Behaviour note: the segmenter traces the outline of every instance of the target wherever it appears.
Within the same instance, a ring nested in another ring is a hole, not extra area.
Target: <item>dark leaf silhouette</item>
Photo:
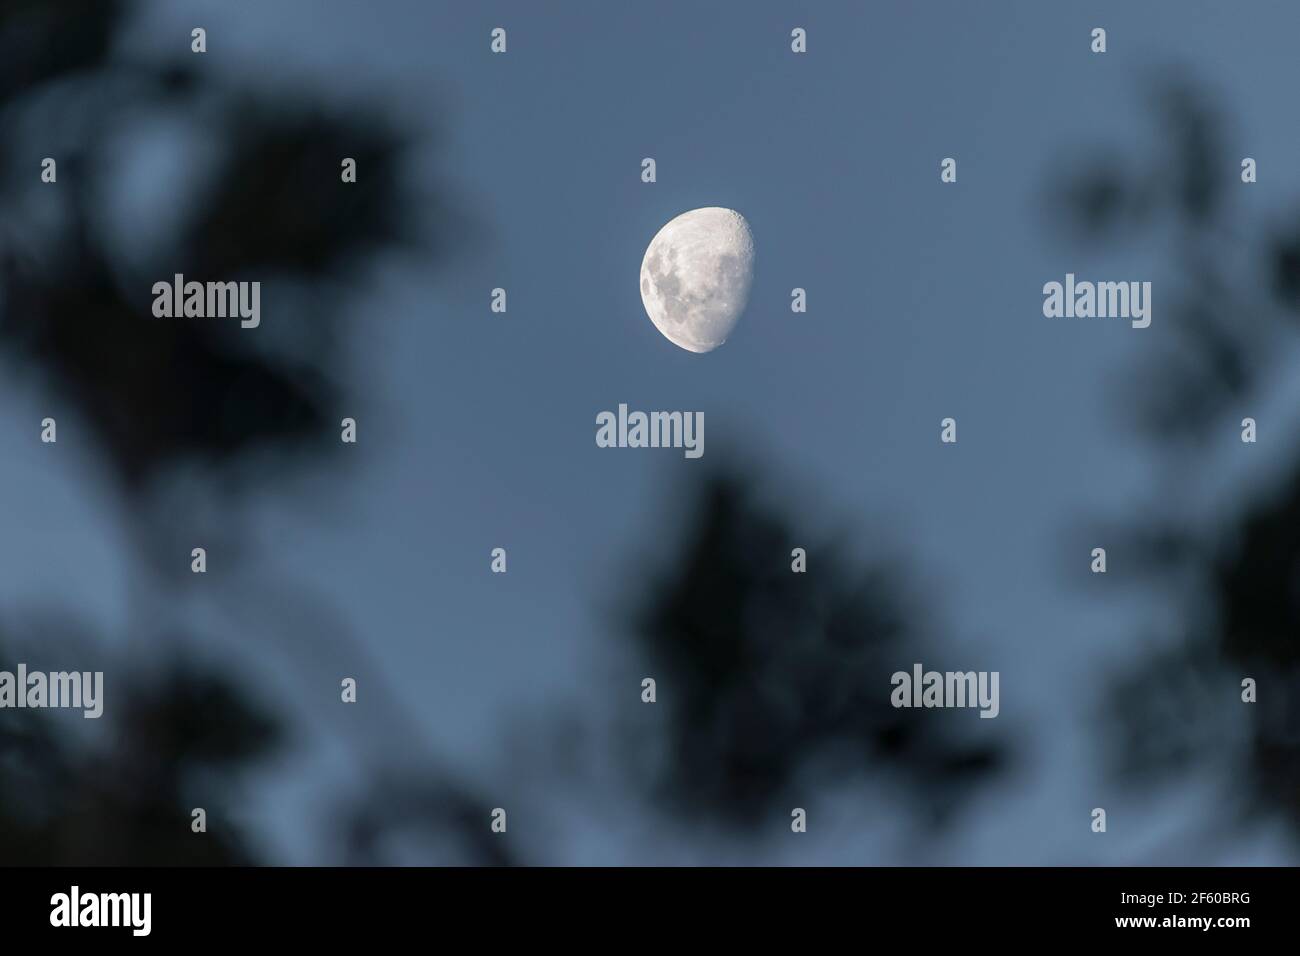
[[[1152,495],[1161,507],[1113,523],[1112,555],[1121,554],[1128,580],[1144,582],[1173,613],[1175,633],[1148,633],[1136,646],[1154,649],[1126,665],[1104,693],[1105,722],[1112,731],[1111,757],[1118,775],[1132,783],[1169,783],[1218,766],[1224,803],[1236,824],[1280,816],[1300,836],[1300,709],[1295,704],[1300,686],[1300,546],[1295,531],[1300,518],[1300,470],[1284,422],[1272,418],[1270,440],[1239,444],[1243,455],[1268,459],[1287,454],[1267,475],[1257,469],[1214,509],[1204,507],[1203,483],[1225,459],[1209,454],[1211,443],[1230,444],[1239,436],[1243,414],[1268,407],[1280,379],[1274,372],[1296,358],[1291,324],[1300,285],[1300,256],[1294,229],[1277,230],[1266,223],[1244,232],[1235,224],[1244,218],[1230,198],[1236,169],[1225,156],[1223,122],[1196,85],[1183,81],[1163,87],[1156,97],[1169,148],[1148,174],[1131,174],[1119,191],[1166,195],[1163,225],[1172,231],[1170,266],[1179,290],[1163,317],[1178,337],[1177,346],[1132,377],[1130,396],[1142,396],[1137,423],[1155,439],[1166,480]],[[1084,223],[1107,215],[1110,199],[1094,193],[1091,209],[1078,210]],[[1100,166],[1090,176],[1109,179],[1112,169]],[[1196,439],[1180,446],[1168,438]]]
[[[757,503],[749,483],[738,472],[722,471],[713,474],[686,526],[686,538],[672,564],[649,583],[633,616],[640,650],[660,686],[660,705],[666,709],[666,754],[659,792],[674,811],[708,817],[727,826],[755,826],[775,812],[788,813],[793,788],[811,767],[825,774],[823,785],[883,773],[900,776],[922,814],[942,818],[960,802],[964,785],[981,781],[1005,761],[1001,747],[963,741],[953,730],[955,715],[897,709],[890,704],[890,676],[937,649],[925,633],[925,615],[906,585],[898,557],[862,568],[840,544],[800,541],[787,521]],[[789,554],[797,544],[813,555],[808,573],[792,573]]]
[[[57,3],[14,1],[0,6],[0,164],[7,201],[0,222],[0,358],[56,411],[62,438],[70,428],[93,439],[107,467],[95,474],[111,488],[127,530],[132,599],[173,613],[177,559],[167,525],[220,508],[223,536],[239,538],[238,509],[284,467],[315,468],[338,445],[339,404],[351,392],[340,312],[342,297],[378,254],[400,250],[416,240],[416,205],[398,167],[411,134],[365,105],[329,110],[307,95],[282,93],[269,81],[248,90],[179,63],[127,61],[111,55],[131,6],[106,0]],[[111,695],[93,740],[81,741],[47,711],[0,709],[0,861],[10,864],[240,864],[265,862],[265,853],[242,827],[243,780],[294,739],[289,715],[254,702],[251,690],[225,670],[171,650],[186,643],[180,634],[160,634],[149,660],[110,653],[104,667]],[[145,251],[123,249],[105,224],[106,171],[140,116],[197,120],[209,135],[210,175],[177,201],[189,211],[175,236],[144,222]],[[348,831],[352,860],[376,860],[388,827],[408,825],[407,815],[425,796],[450,806],[452,826],[466,817],[469,788],[447,771],[400,777],[380,766],[401,814],[386,819],[363,797]],[[178,273],[193,281],[263,281],[264,325],[253,335],[232,318],[155,317],[151,288]],[[57,183],[41,184],[27,133],[37,127],[61,143]],[[58,629],[38,625],[21,634],[41,654],[70,642]],[[463,840],[458,859],[508,862],[499,844]],[[210,816],[207,834],[191,831],[191,810],[199,806]],[[342,183],[342,158],[358,160],[358,182]],[[167,481],[181,472],[205,477],[204,487]],[[277,283],[308,289],[307,295],[274,297]],[[156,624],[146,610],[134,623],[150,633]],[[229,635],[213,635],[208,644],[230,649]],[[210,575],[207,588],[220,595],[220,575]],[[50,96],[58,96],[57,123],[51,122]],[[245,543],[227,539],[227,557]],[[15,658],[0,647],[0,667]],[[355,647],[348,666],[361,667]]]

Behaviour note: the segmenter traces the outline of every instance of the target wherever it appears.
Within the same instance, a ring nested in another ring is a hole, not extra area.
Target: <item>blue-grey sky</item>
[[[256,507],[263,563],[322,593],[340,622],[358,635],[437,753],[515,800],[559,806],[563,830],[534,836],[550,862],[1145,862],[1204,801],[1195,784],[1154,800],[1130,794],[1103,773],[1093,695],[1156,608],[1071,587],[1069,566],[1086,575],[1088,555],[1059,553],[1076,519],[1128,512],[1160,494],[1156,459],[1122,427],[1115,387],[1164,334],[1164,256],[1153,241],[1087,254],[1054,232],[1044,195],[1094,146],[1150,155],[1155,131],[1142,98],[1153,69],[1187,65],[1227,105],[1241,140],[1228,153],[1259,158],[1261,182],[1249,206],[1258,216],[1299,193],[1300,132],[1276,83],[1293,50],[1300,9],[1267,4],[1249,15],[1219,3],[469,3],[310,0],[239,4],[177,0],[145,9],[131,41],[136,50],[186,49],[192,25],[208,29],[207,70],[383,103],[429,136],[410,158],[411,181],[457,208],[468,223],[456,256],[436,264],[406,253],[380,263],[349,305],[360,394],[358,464],[334,485],[320,478],[269,491]],[[615,780],[577,797],[545,793],[511,762],[506,738],[525,738],[530,712],[563,698],[598,725],[609,700],[608,658],[626,644],[604,611],[648,553],[661,554],[692,485],[730,444],[749,451],[803,493],[782,502],[817,538],[828,513],[858,530],[866,553],[879,533],[903,543],[954,637],[939,668],[1001,670],[1002,716],[977,732],[1012,739],[1025,757],[1013,775],[982,795],[937,855],[919,859],[883,813],[861,820],[854,795],[829,795],[806,844],[709,845],[666,839],[623,806]],[[751,222],[758,260],[750,306],[726,345],[704,356],[665,341],[643,312],[636,277],[647,242],[675,214],[709,204],[736,208]],[[6,601],[65,589],[69,549],[102,568],[67,597],[99,620],[126,621],[126,574],[114,565],[120,533],[81,476],[86,461],[64,452],[55,471],[27,457],[0,472],[4,499],[26,504],[6,520],[26,544],[23,565],[4,569]],[[1044,319],[1041,286],[1071,271],[1091,278],[1155,280],[1153,326]],[[347,778],[322,726],[316,755],[267,785],[268,807],[249,811],[293,862],[329,861],[294,829],[299,807]],[[633,408],[703,410],[706,454],[700,463],[673,451],[597,449],[594,415],[623,401]],[[12,448],[43,414],[38,395],[5,386],[0,429]],[[1263,831],[1224,862],[1276,861],[1281,851]],[[1123,820],[1102,842],[1087,831],[1094,805]],[[489,550],[508,548],[509,574],[488,574]],[[940,445],[939,420],[958,419],[959,444]],[[1091,27],[1108,29],[1109,53],[1089,53]],[[790,53],[791,27],[808,29],[808,54]],[[508,54],[489,53],[489,30],[508,30]],[[508,314],[489,312],[489,291],[508,289]],[[940,184],[939,161],[957,158],[958,183]],[[792,287],[807,289],[808,313],[790,313]],[[639,181],[644,156],[656,158],[658,182]],[[219,622],[230,610],[197,602],[195,611]]]

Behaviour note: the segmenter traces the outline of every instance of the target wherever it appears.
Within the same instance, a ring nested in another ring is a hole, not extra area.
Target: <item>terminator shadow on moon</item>
[[[745,218],[733,209],[707,206],[680,214],[660,229],[647,248],[640,270],[640,293],[646,312],[659,331],[672,343],[693,353],[711,352],[726,341],[747,305],[753,278],[754,248],[751,231]]]

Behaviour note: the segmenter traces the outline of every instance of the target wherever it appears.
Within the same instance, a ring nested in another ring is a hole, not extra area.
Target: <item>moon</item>
[[[753,276],[754,248],[750,226],[741,214],[729,208],[705,207],[682,213],[663,226],[647,246],[640,270],[640,291],[645,310],[657,329],[673,344],[695,353],[709,353],[726,341],[747,305]]]

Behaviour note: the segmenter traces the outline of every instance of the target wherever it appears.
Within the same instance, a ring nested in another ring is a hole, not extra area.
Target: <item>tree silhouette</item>
[[[7,865],[218,865],[254,863],[260,856],[247,838],[226,822],[244,794],[240,779],[276,747],[278,723],[227,680],[178,660],[154,674],[137,672],[125,660],[109,671],[117,680],[112,688],[115,705],[100,718],[111,725],[111,732],[89,743],[42,711],[0,710],[0,858]],[[191,809],[201,806],[219,825],[201,836],[193,835]],[[6,660],[10,648],[0,644]]]
[[[1154,101],[1162,147],[1144,164],[1102,156],[1077,174],[1064,211],[1077,239],[1112,245],[1160,236],[1177,289],[1162,316],[1170,346],[1131,375],[1139,432],[1151,441],[1162,466],[1150,506],[1127,527],[1113,529],[1129,568],[1179,613],[1175,634],[1152,633],[1146,644],[1156,649],[1115,681],[1104,699],[1116,768],[1127,780],[1165,782],[1221,763],[1222,802],[1242,824],[1278,814],[1300,836],[1300,697],[1300,648],[1295,635],[1300,613],[1300,543],[1293,532],[1300,514],[1300,461],[1292,455],[1288,436],[1297,423],[1270,419],[1258,444],[1235,443],[1244,418],[1262,414],[1283,388],[1288,364],[1296,359],[1295,318],[1300,306],[1300,259],[1295,207],[1280,225],[1251,223],[1239,190],[1262,188],[1239,183],[1239,158],[1227,154],[1223,115],[1195,82],[1175,74],[1160,81]],[[1236,503],[1207,502],[1202,486],[1230,458],[1229,446],[1274,466],[1239,482]],[[1248,677],[1258,682],[1258,703],[1243,703],[1241,682]],[[1204,829],[1223,834],[1220,820]]]
[[[14,1],[0,8],[0,351],[10,369],[59,411],[62,442],[69,422],[96,445],[105,467],[93,477],[109,487],[136,551],[123,556],[149,609],[136,608],[133,626],[154,645],[149,661],[91,638],[112,692],[102,723],[84,740],[47,712],[0,710],[0,862],[13,863],[219,864],[261,862],[266,856],[230,813],[246,775],[290,740],[287,715],[267,707],[221,670],[183,651],[187,634],[164,633],[151,612],[169,606],[186,568],[169,540],[178,516],[220,515],[218,531],[249,548],[237,519],[240,506],[289,469],[317,469],[337,447],[342,396],[350,395],[341,299],[377,254],[415,247],[428,227],[398,169],[410,136],[365,104],[335,107],[268,82],[246,87],[195,65],[186,43],[178,57],[159,62],[132,60],[113,53],[133,5],[115,0]],[[121,189],[114,161],[143,118],[161,122],[178,150],[187,131],[202,131],[204,162],[174,204],[185,209],[178,228],[140,221],[136,243],[110,229],[106,200]],[[151,286],[178,273],[200,281],[261,281],[275,318],[250,334],[235,321],[154,317]],[[446,800],[446,814],[464,814],[473,788],[442,769],[414,775],[388,774],[389,798],[401,805],[404,791]],[[362,859],[377,862],[384,824],[367,798],[340,811]],[[25,659],[33,671],[73,639],[56,627],[42,626]],[[201,837],[190,832],[190,810],[201,805],[218,824]],[[500,849],[476,842],[456,858],[505,861]],[[56,184],[39,182],[40,159],[53,153],[59,164]],[[340,181],[342,158],[356,158],[361,173],[356,184]],[[451,217],[443,203],[433,227],[446,230]],[[0,659],[9,662],[18,645],[5,640]],[[360,650],[349,646],[349,667],[359,667]],[[275,297],[285,287],[310,293]]]
[[[1007,761],[1003,746],[963,739],[958,728],[968,713],[895,709],[890,702],[891,674],[942,653],[943,645],[933,639],[931,618],[911,591],[901,554],[885,554],[863,567],[842,541],[809,542],[787,519],[761,502],[746,472],[734,464],[711,472],[686,523],[682,543],[633,600],[631,616],[640,658],[657,681],[662,720],[650,718],[637,753],[664,751],[656,783],[660,799],[675,813],[707,820],[726,828],[756,828],[833,786],[869,778],[897,782],[907,794],[909,807],[927,824],[946,820],[975,784],[984,782]],[[790,553],[797,544],[811,555],[806,573],[792,573]]]

